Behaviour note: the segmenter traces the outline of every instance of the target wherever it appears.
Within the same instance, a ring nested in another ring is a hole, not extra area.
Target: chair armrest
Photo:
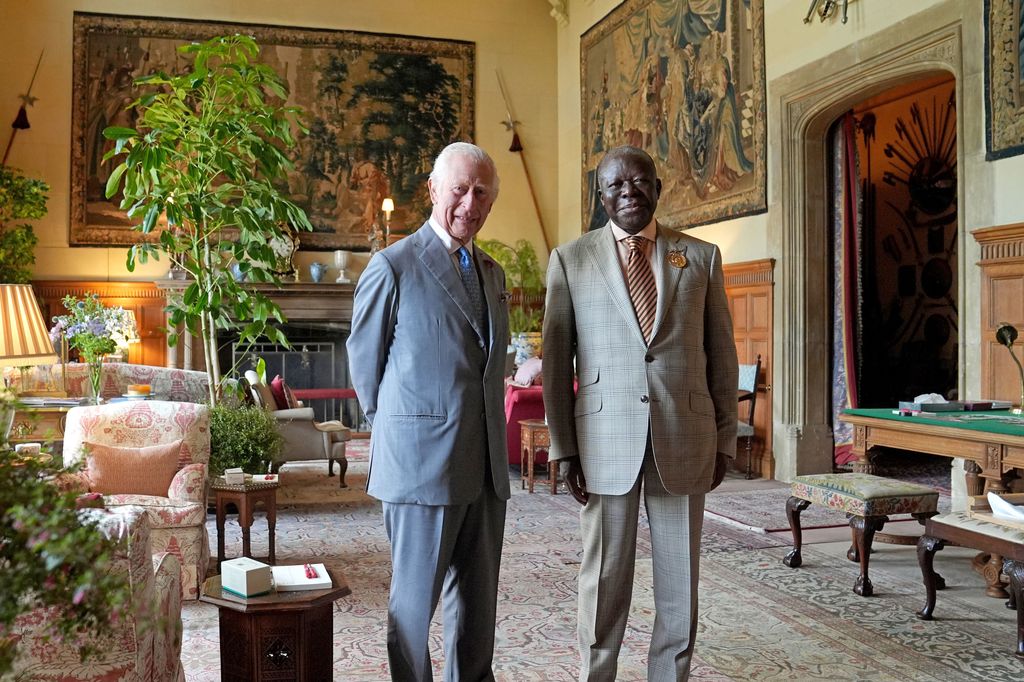
[[[173,478],[168,491],[168,498],[196,502],[204,502],[206,495],[205,485],[207,476],[207,465],[202,463],[192,463],[179,470]]]
[[[293,408],[281,410],[275,410],[270,413],[273,418],[279,421],[305,421],[314,422],[314,410],[310,407],[303,407],[301,408]]]
[[[350,429],[338,420],[329,420],[331,421],[318,422],[314,422],[314,426],[318,431],[325,432],[348,432]]]

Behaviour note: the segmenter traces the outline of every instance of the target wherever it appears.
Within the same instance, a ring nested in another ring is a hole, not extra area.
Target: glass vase
[[[102,377],[103,365],[102,359],[96,359],[88,363],[89,371],[89,379],[90,383],[92,404],[97,405],[101,404]]]

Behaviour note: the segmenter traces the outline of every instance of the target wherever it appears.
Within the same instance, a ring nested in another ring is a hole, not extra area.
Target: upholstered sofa
[[[206,406],[193,403],[149,400],[77,407],[68,411],[63,452],[64,464],[68,466],[86,457],[85,443],[93,443],[123,449],[140,448],[181,441],[177,454],[176,470],[166,492],[161,495],[103,491],[106,507],[138,506],[144,509],[150,522],[153,551],[173,553],[180,561],[182,596],[186,599],[197,599],[209,563],[209,544],[206,526],[206,494],[210,448],[209,410]],[[126,466],[124,474],[133,477],[128,481],[134,489],[136,483],[144,481],[150,473],[141,462],[137,470]],[[90,489],[90,478],[83,471],[78,478],[78,487]]]
[[[39,608],[17,616],[13,628],[19,654],[12,673],[13,679],[35,680],[40,682],[103,681],[147,682],[152,681],[178,682],[185,680],[180,657],[182,638],[180,571],[177,557],[167,552],[152,553],[147,510],[140,507],[123,506],[112,509],[89,509],[79,512],[95,519],[104,535],[119,540],[115,554],[114,570],[125,575],[131,590],[131,602],[119,618],[112,620],[114,630],[110,638],[92,643],[98,652],[83,663],[78,647],[71,643],[48,637],[52,610]]]
[[[164,401],[208,403],[208,378],[205,372],[172,368],[113,362],[103,364],[102,386],[101,395],[105,398],[117,397],[127,393],[129,384],[150,384],[154,397]],[[54,390],[62,385],[62,369],[60,364],[30,367],[24,374],[24,386],[22,372],[17,368],[5,368],[3,376],[17,392]],[[67,363],[66,368],[66,390],[70,396],[83,397],[91,395],[87,363]]]

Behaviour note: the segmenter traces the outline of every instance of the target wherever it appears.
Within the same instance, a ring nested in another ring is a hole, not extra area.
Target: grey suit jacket
[[[509,338],[507,304],[503,299],[504,274],[499,265],[479,248],[476,253],[491,326],[485,335],[476,328],[466,291],[445,247],[427,223],[414,234],[375,254],[357,282],[351,332],[347,344],[351,378],[363,410],[372,425],[370,468],[367,489],[370,495],[387,502],[440,505],[469,503],[477,497],[485,480],[485,467],[489,467],[496,494],[502,499],[510,497],[503,403],[505,354]]]
[[[629,296],[610,227],[594,231],[554,250],[549,261],[544,329],[543,392],[551,440],[550,457],[554,460],[580,456],[589,491],[600,494],[624,494],[637,481],[650,431],[655,461],[666,489],[673,494],[699,494],[710,490],[717,451],[735,457],[737,401],[737,357],[725,290],[720,250],[714,245],[659,225],[652,263],[660,286],[651,344],[645,343]],[[685,257],[685,267],[673,267],[668,256],[674,250]],[[574,393],[574,378],[578,380],[578,392]]]

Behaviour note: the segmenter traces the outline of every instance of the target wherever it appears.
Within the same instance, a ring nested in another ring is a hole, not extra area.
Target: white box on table
[[[272,575],[271,566],[247,557],[241,557],[221,563],[221,583],[222,589],[242,597],[252,597],[269,593],[272,588]]]

